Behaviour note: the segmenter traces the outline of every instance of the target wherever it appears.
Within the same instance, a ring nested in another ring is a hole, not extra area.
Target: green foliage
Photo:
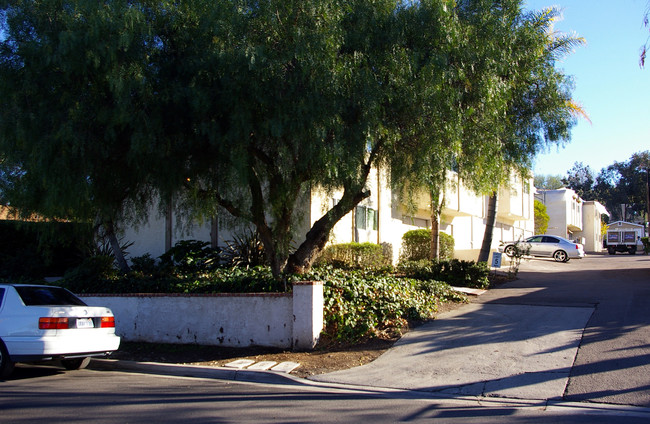
[[[431,230],[425,229],[419,229],[417,230],[411,230],[404,233],[402,237],[402,247],[400,255],[400,261],[409,261],[428,260],[430,256],[431,246]]]
[[[326,333],[335,340],[354,341],[366,337],[379,337],[398,334],[409,320],[422,320],[432,318],[437,309],[437,305],[443,302],[467,302],[466,296],[452,290],[447,283],[430,279],[428,275],[420,275],[420,279],[400,277],[383,272],[371,272],[363,270],[342,270],[330,267],[315,267],[307,274],[290,276],[289,281],[314,280],[324,281]],[[76,293],[234,293],[281,292],[284,285],[276,280],[268,267],[234,268],[225,268],[192,272],[170,272],[162,268],[150,269],[151,257],[142,257],[134,260],[133,273],[119,275],[114,271],[111,257],[97,257],[89,260],[73,272],[67,274],[58,284]]]
[[[559,189],[565,186],[562,180],[562,175],[534,175],[534,186],[539,189],[545,189],[550,190]]]
[[[602,170],[597,175],[588,167],[576,161],[563,180],[567,187],[573,189],[585,200],[596,200],[605,206],[610,214],[608,221],[612,222],[620,220],[632,222],[647,221],[647,216],[650,212],[646,203],[646,188],[647,171],[650,167],[650,150],[633,153],[629,160],[621,162],[617,161]],[[621,203],[626,205],[624,211],[620,208]]]
[[[0,41],[0,155],[3,159],[3,196],[25,211],[113,223],[144,221],[153,203],[173,197],[192,216],[212,216],[217,206],[257,227],[275,276],[308,267],[319,245],[336,223],[369,195],[366,185],[371,167],[387,164],[395,183],[408,181],[435,191],[442,189],[449,169],[457,169],[466,184],[477,191],[492,189],[502,180],[504,165],[523,164],[537,152],[542,138],[553,141],[563,137],[571,120],[566,116],[567,84],[563,74],[552,71],[554,55],[571,45],[548,30],[552,19],[535,19],[523,14],[522,1],[419,1],[276,0],[243,3],[237,0],[149,1],[142,0],[102,2],[68,0],[64,3],[16,0],[6,10],[5,40]],[[302,245],[292,249],[301,197],[306,187],[342,188],[341,201],[310,229]]]
[[[534,214],[535,234],[545,234],[548,227],[548,223],[550,219],[549,215],[548,215],[546,206],[538,200],[534,200]]]
[[[397,334],[407,324],[407,320],[420,320],[432,318],[437,308],[437,303],[444,300],[459,301],[467,301],[464,296],[453,293],[446,284],[433,281],[424,282],[412,279],[395,277],[387,275],[369,273],[362,271],[343,271],[328,267],[319,267],[298,278],[304,279],[325,281],[325,333],[336,339],[352,341],[367,337],[378,337]]]
[[[411,261],[428,260],[430,256],[432,231],[428,229],[408,230],[402,237],[402,248],[400,256],[400,261]],[[441,260],[451,259],[453,256],[455,242],[453,236],[440,232],[439,235],[439,256]]]
[[[176,245],[163,254],[160,258],[162,266],[170,266],[177,267],[181,270],[187,271],[192,270],[207,270],[219,266],[220,259],[218,250],[209,247],[211,243],[194,240],[183,240],[176,243]]]
[[[152,274],[158,270],[158,265],[155,259],[148,253],[141,256],[131,258],[131,270],[135,272],[139,272],[145,274]]]
[[[105,286],[106,281],[113,279],[118,274],[114,267],[114,261],[112,256],[100,255],[85,259],[79,266],[65,273],[63,280],[65,286],[75,293],[90,293],[87,290],[99,289],[97,293],[101,293],[105,290],[99,287]]]
[[[226,246],[221,253],[222,260],[229,266],[242,267],[254,267],[268,264],[266,253],[264,249],[264,245],[260,237],[258,232],[248,231],[239,234],[235,234],[233,239],[226,242]]]
[[[327,246],[318,260],[318,264],[332,265],[335,267],[345,269],[364,269],[368,270],[373,269],[390,269],[392,262],[392,256],[386,255],[385,249],[382,245],[370,243],[353,243],[338,244]]]
[[[57,283],[77,293],[198,293],[202,294],[215,293],[236,293],[279,292],[283,291],[283,284],[274,279],[268,267],[238,268],[224,268],[209,270],[178,272],[170,272],[159,268],[152,273],[148,273],[141,271],[135,271],[125,274],[117,274],[104,262],[102,257],[96,257],[77,270],[66,275],[64,279]]]
[[[531,246],[525,243],[521,240],[517,240],[511,248],[505,250],[505,252],[510,259],[510,263],[508,273],[513,278],[517,276],[521,262],[525,256],[529,255]]]
[[[465,287],[484,289],[489,287],[489,281],[488,277],[490,269],[487,263],[483,262],[466,261],[455,259],[447,260],[431,261],[427,260],[413,261],[403,261],[397,266],[397,271],[401,273],[406,277],[421,280],[436,280],[445,282],[452,286]]]
[[[449,260],[453,258],[454,254],[455,242],[454,238],[451,235],[441,232],[439,234],[439,260]]]

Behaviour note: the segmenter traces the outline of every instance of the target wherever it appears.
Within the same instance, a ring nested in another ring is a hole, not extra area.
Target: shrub
[[[132,271],[136,271],[141,272],[147,274],[151,274],[155,273],[158,269],[155,258],[154,260],[149,253],[141,256],[131,258],[131,267]]]
[[[93,288],[97,285],[105,286],[107,281],[118,276],[114,266],[114,257],[106,255],[98,255],[86,259],[77,267],[65,273],[63,279],[56,283],[63,285],[70,290],[76,293],[88,293],[87,288]],[[100,293],[104,291],[98,291],[95,293]]]
[[[455,242],[454,238],[451,235],[441,232],[439,234],[440,237],[439,242],[439,260],[445,260],[452,259],[454,254]]]
[[[421,289],[422,283],[416,280],[360,271],[345,271],[329,267],[319,267],[305,275],[294,278],[324,281],[325,301],[325,333],[336,340],[353,341],[366,337],[376,337],[389,336],[399,333],[402,327],[406,325],[408,320],[420,320],[432,318],[436,311],[438,299],[430,293]],[[441,293],[445,290],[439,289]]]
[[[274,279],[269,267],[254,267],[249,269],[239,268],[221,268],[209,271],[191,272],[167,272],[160,270],[152,274],[147,274],[138,270],[122,275],[103,275],[99,273],[84,272],[78,271],[72,274],[67,274],[58,284],[76,293],[199,293],[203,294],[226,293],[283,292],[283,283]]]
[[[258,232],[254,232],[249,230],[235,235],[233,239],[226,242],[226,246],[221,254],[223,262],[229,266],[238,267],[252,267],[266,265],[268,264],[263,244]]]
[[[510,263],[508,273],[509,276],[516,278],[519,270],[520,264],[524,257],[530,253],[530,246],[522,242],[522,240],[517,240],[510,251],[511,251],[511,255],[505,255],[510,257]]]
[[[400,261],[410,261],[429,260],[431,249],[431,240],[432,234],[430,229],[408,230],[402,237],[402,251],[400,257]],[[439,231],[439,258],[442,260],[447,259],[451,259],[453,256],[455,242],[452,236]]]
[[[371,269],[376,270],[381,269],[390,268],[392,263],[392,250],[387,247],[391,245],[382,245],[370,243],[356,243],[352,243],[338,244],[327,246],[319,258],[318,263],[324,265],[331,265],[337,268],[346,269]]]
[[[489,267],[487,263],[470,261],[464,261],[456,259],[433,261],[426,260],[401,262],[397,267],[397,271],[401,273],[406,277],[421,280],[436,280],[445,282],[453,286],[476,288],[483,289],[489,287]]]
[[[183,270],[207,270],[219,266],[220,262],[219,253],[217,249],[210,248],[208,242],[193,240],[182,240],[175,244],[176,245],[159,257],[163,266],[168,266],[177,267]]]
[[[425,229],[420,229],[416,230],[411,230],[404,233],[402,237],[402,249],[400,257],[400,261],[409,261],[428,260],[430,256],[431,230]]]

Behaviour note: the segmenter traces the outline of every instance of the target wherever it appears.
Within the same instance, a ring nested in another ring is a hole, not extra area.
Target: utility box
[[[643,251],[643,246],[641,239],[644,235],[644,228],[642,225],[621,221],[616,221],[608,226],[606,238],[605,240],[608,253],[612,255],[616,254],[617,252],[634,254],[639,250]]]

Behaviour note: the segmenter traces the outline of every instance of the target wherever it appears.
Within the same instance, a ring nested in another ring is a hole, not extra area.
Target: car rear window
[[[22,286],[16,286],[15,288],[23,302],[27,306],[86,306],[86,304],[67,290],[57,287]]]

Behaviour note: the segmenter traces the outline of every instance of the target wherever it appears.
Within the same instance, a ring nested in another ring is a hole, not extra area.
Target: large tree
[[[275,276],[306,269],[325,244],[333,225],[370,194],[366,184],[371,167],[390,166],[395,180],[426,184],[437,207],[442,204],[444,180],[452,168],[478,192],[502,180],[503,162],[535,150],[535,144],[517,144],[503,137],[503,127],[517,123],[505,120],[513,90],[523,79],[509,69],[528,58],[511,54],[540,46],[519,38],[520,1],[464,0],[424,0],[417,2],[393,0],[198,0],[186,3],[169,0],[59,0],[46,3],[34,0],[0,0],[7,24],[0,54],[0,151],[19,171],[9,185],[16,206],[53,216],[100,220],[114,235],[116,223],[143,220],[152,202],[182,205],[194,216],[212,216],[221,209],[258,229]],[[304,234],[295,234],[303,197],[313,187],[343,190],[339,200]],[[558,79],[539,79],[526,85],[532,97],[520,99],[520,108],[538,103],[562,84],[561,74],[546,74]]]
[[[622,220],[647,222],[650,211],[648,204],[649,189],[648,184],[648,170],[650,166],[650,151],[634,153],[628,161],[614,163],[601,171],[596,178],[594,185],[594,191],[596,195],[596,199],[605,205],[610,213],[612,220]]]
[[[564,187],[564,183],[562,181],[562,175],[547,175],[539,174],[534,176],[534,186],[539,189],[553,190],[558,189]]]
[[[104,229],[122,268],[128,267],[121,254],[115,228],[116,222],[126,220],[132,207],[142,206],[141,197],[147,192],[146,179],[141,163],[144,159],[136,145],[148,137],[149,120],[146,101],[151,92],[149,51],[156,43],[147,11],[126,1],[107,2],[79,1],[4,1],[0,3],[3,14],[3,30],[5,38],[0,45],[0,147],[8,165],[14,170],[5,181],[4,194],[21,213],[28,215],[34,212],[49,217],[94,221]]]
[[[572,168],[568,171],[566,176],[562,180],[565,187],[572,189],[582,198],[585,200],[594,200],[596,196],[594,190],[594,186],[596,178],[593,172],[589,166],[585,165],[581,162],[575,162]]]

